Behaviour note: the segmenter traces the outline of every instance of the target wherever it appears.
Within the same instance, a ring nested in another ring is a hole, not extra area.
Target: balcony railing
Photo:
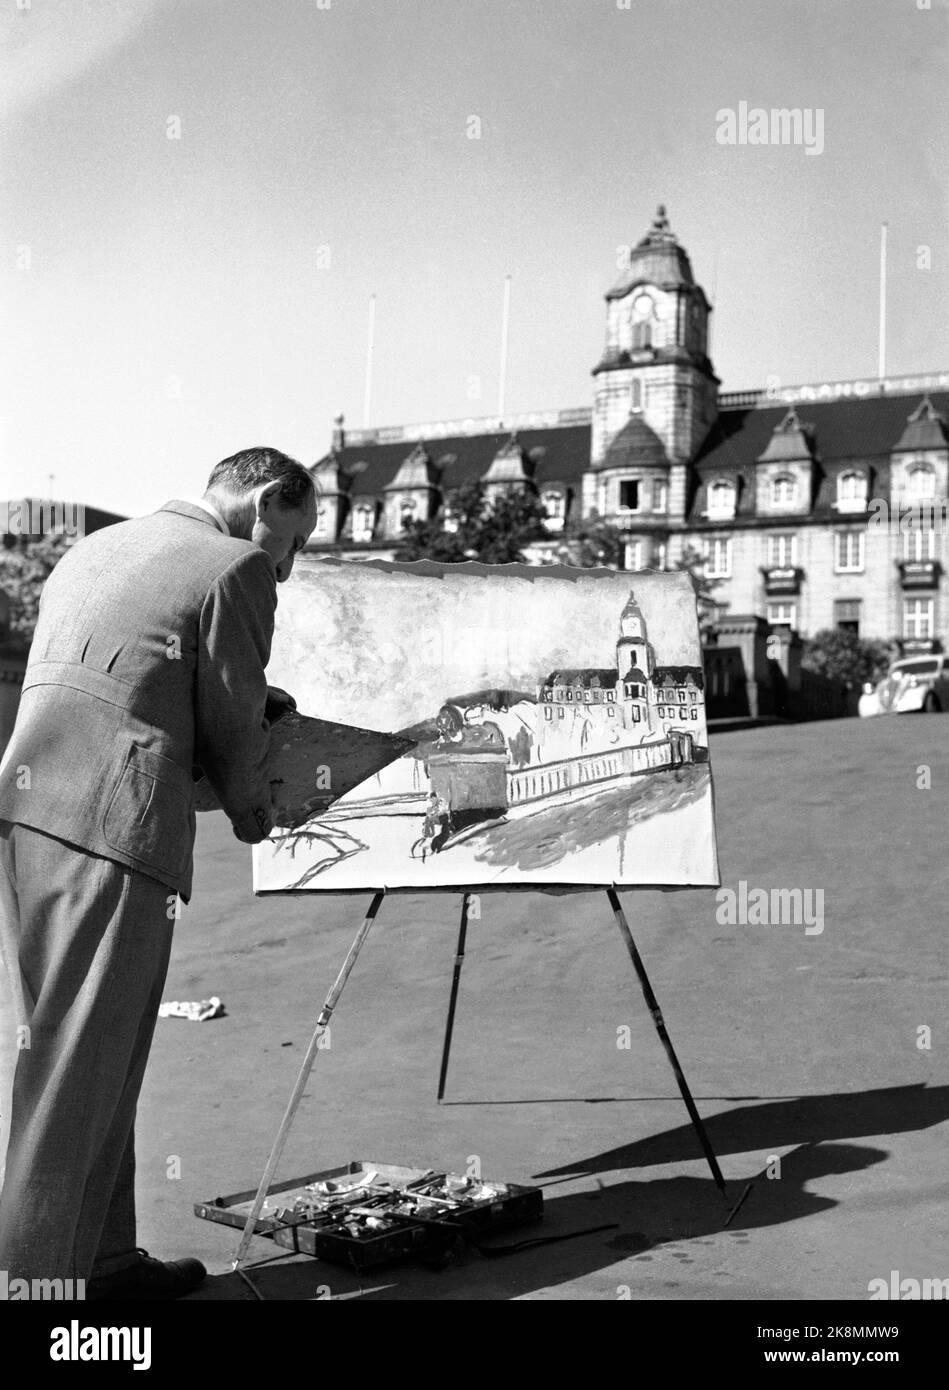
[[[934,560],[920,560],[916,561],[898,561],[902,584],[903,589],[934,588],[938,586],[940,567],[939,561]]]
[[[764,577],[765,590],[768,595],[789,594],[795,594],[799,593],[804,574],[803,570],[799,567],[794,566],[764,567],[762,573]]]

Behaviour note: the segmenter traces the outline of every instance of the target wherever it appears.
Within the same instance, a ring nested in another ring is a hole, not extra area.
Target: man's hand
[[[268,837],[275,824],[272,804],[269,808],[257,807],[253,808],[253,817],[256,822],[259,833],[252,835],[241,831],[232,821],[232,828],[235,835],[241,842],[251,844],[259,844]]]
[[[297,709],[295,698],[280,688],[268,685],[265,712],[265,717],[269,723],[274,723],[289,711]]]

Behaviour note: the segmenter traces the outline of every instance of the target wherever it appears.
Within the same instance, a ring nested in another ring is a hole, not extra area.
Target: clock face
[[[641,294],[633,301],[633,310],[634,316],[638,319],[645,319],[651,316],[654,309],[654,305],[650,296],[646,294]]]

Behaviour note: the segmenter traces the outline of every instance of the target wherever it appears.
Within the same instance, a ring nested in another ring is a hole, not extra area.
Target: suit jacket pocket
[[[184,873],[193,847],[190,775],[170,759],[132,743],[109,801],[103,823],[103,834],[106,841],[115,850],[152,868],[174,875]]]

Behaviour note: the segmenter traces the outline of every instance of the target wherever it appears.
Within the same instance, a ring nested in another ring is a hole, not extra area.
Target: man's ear
[[[278,479],[259,486],[254,492],[252,496],[256,520],[263,520],[265,512],[275,499],[281,486],[281,481]]]

